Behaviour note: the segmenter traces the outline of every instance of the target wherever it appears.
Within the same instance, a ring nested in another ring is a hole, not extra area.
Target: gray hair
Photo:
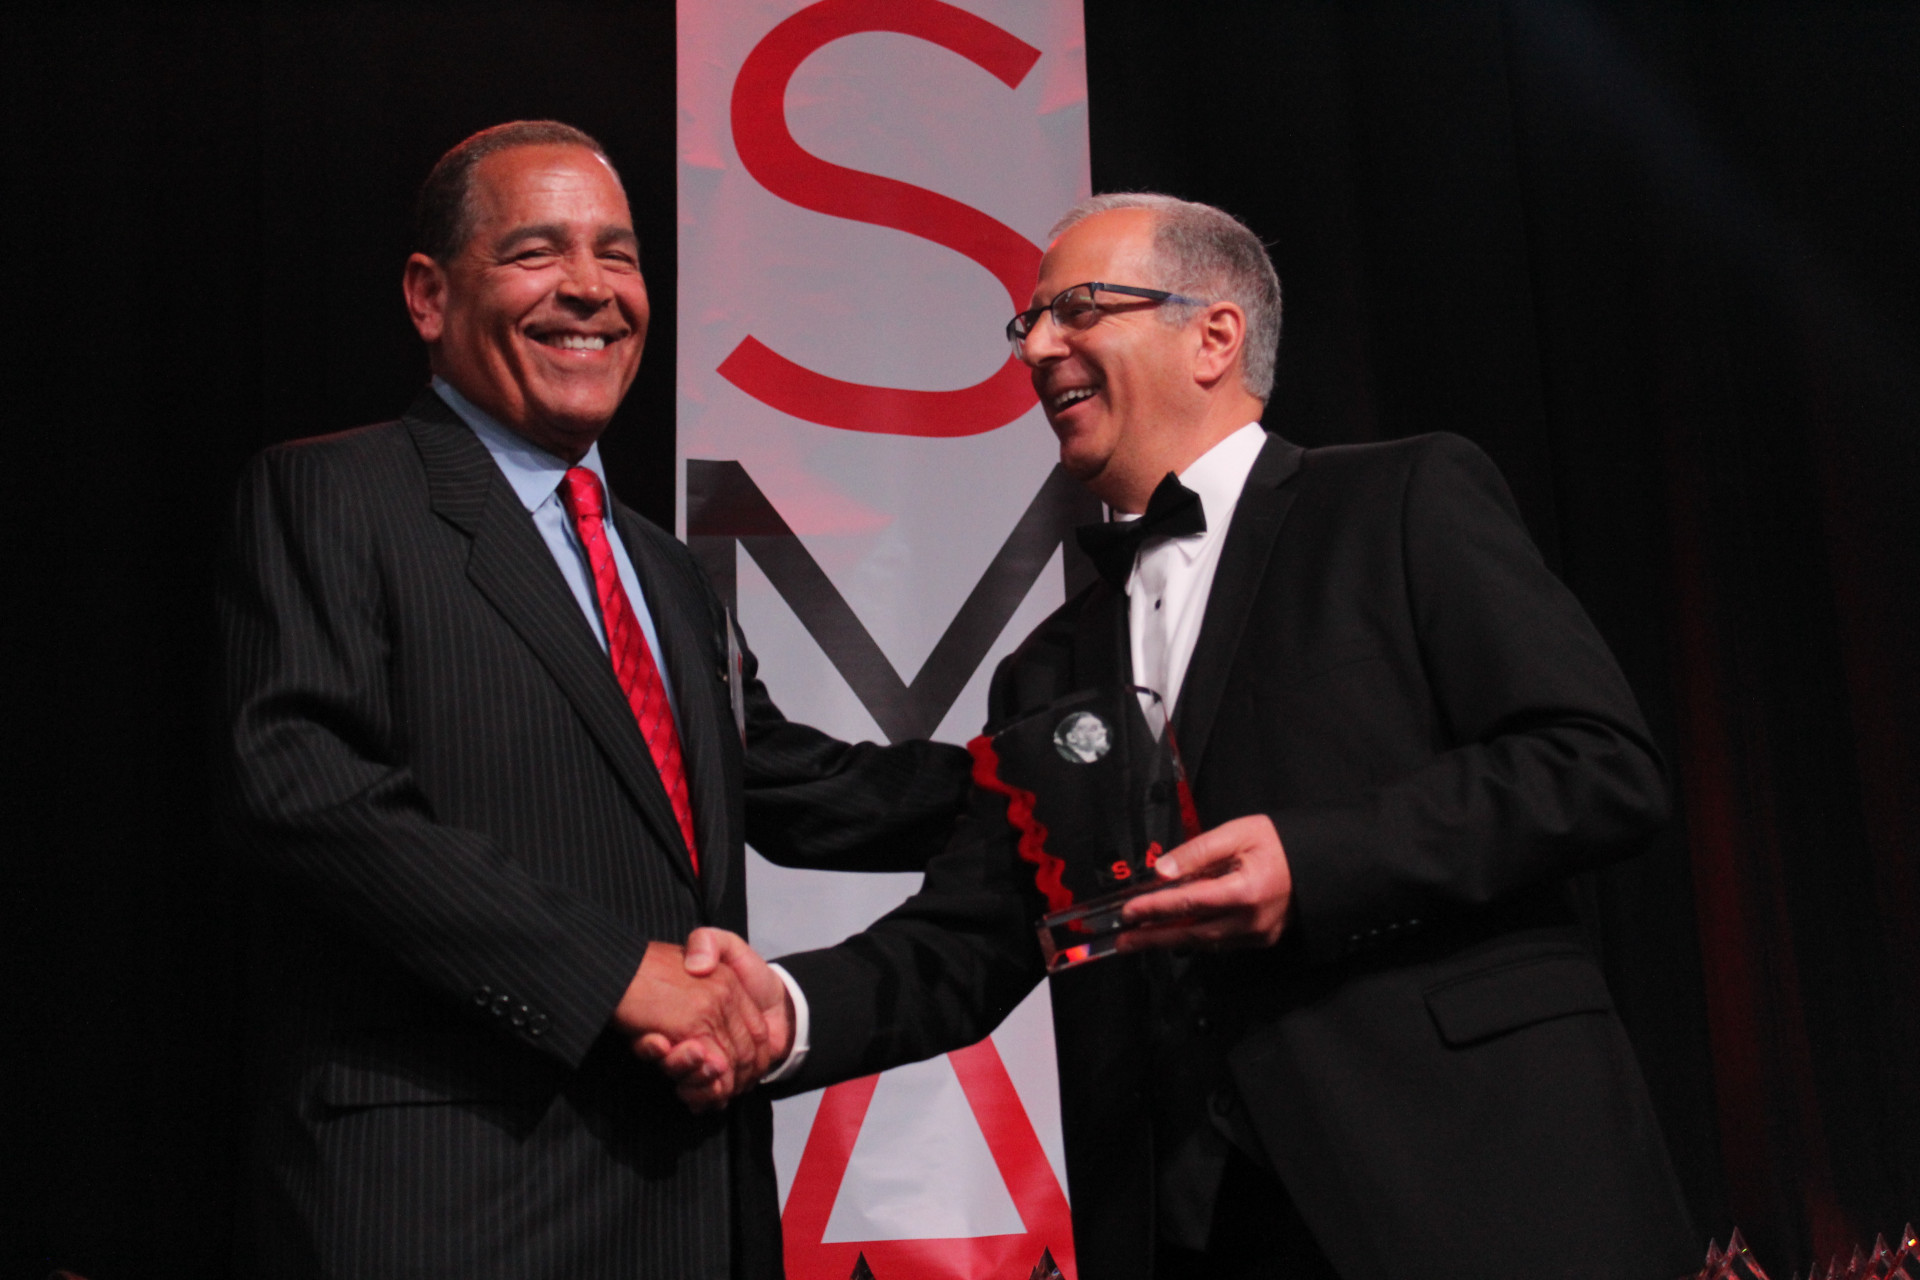
[[[1264,403],[1271,395],[1280,336],[1282,304],[1280,283],[1264,244],[1238,218],[1216,207],[1153,192],[1126,192],[1097,195],[1076,205],[1058,220],[1049,233],[1050,242],[1078,223],[1097,214],[1124,209],[1146,209],[1155,216],[1153,250],[1162,278],[1154,285],[1193,297],[1236,303],[1247,317],[1247,333],[1241,358],[1242,380],[1248,392]],[[1181,323],[1186,318],[1176,310],[1162,309],[1168,323]]]

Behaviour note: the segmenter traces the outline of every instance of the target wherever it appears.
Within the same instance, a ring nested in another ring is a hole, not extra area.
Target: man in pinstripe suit
[[[731,667],[728,620],[682,546],[605,495],[596,442],[635,375],[649,316],[630,214],[619,179],[592,138],[553,122],[521,122],[478,133],[442,158],[422,191],[418,248],[404,275],[410,315],[428,346],[435,379],[399,421],[267,450],[244,476],[218,602],[224,650],[228,829],[251,888],[252,1123],[241,1257],[249,1276],[776,1277],[781,1261],[766,1102],[693,1110],[636,1050],[651,1033],[702,1059],[681,1090],[696,1105],[747,1084],[786,1036],[784,1000],[757,1009],[730,974],[689,977],[675,945],[702,924],[745,929],[744,840],[779,862],[845,869],[915,868],[941,844],[966,793],[966,753],[926,743],[849,746],[781,718],[745,657]]]

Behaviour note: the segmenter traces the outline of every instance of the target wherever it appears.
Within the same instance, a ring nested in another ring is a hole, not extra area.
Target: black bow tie
[[[1138,551],[1148,538],[1173,538],[1206,531],[1205,511],[1198,494],[1184,487],[1170,471],[1153,492],[1144,514],[1138,520],[1105,522],[1076,528],[1078,543],[1104,579],[1118,590],[1124,591]]]

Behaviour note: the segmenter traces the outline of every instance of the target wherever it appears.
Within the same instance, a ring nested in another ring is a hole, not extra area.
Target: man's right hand
[[[666,1056],[665,1045],[676,1052],[669,1070],[683,1099],[696,1111],[721,1105],[759,1079],[777,1056],[784,1056],[785,1045],[776,1046],[765,1015],[729,965],[720,964],[699,973],[689,971],[681,946],[656,941],[650,943],[632,982],[613,1013],[612,1021],[640,1056],[659,1062]]]
[[[752,1073],[737,1071],[727,1081],[706,1070],[700,1047],[696,1042],[676,1041],[663,1034],[648,1035],[635,1049],[658,1062],[664,1072],[677,1081],[679,1096],[696,1110],[722,1105],[752,1087],[766,1070],[784,1061],[794,1045],[795,1013],[787,985],[743,938],[722,928],[703,927],[690,934],[683,962],[688,973],[698,978],[731,974],[758,1009],[769,1031],[770,1057]]]

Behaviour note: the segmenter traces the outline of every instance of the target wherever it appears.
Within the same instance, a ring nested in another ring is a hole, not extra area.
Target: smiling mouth
[[[547,334],[536,333],[528,335],[538,344],[556,349],[574,351],[601,351],[614,341],[618,341],[621,335],[590,335],[571,333]]]
[[[1064,411],[1073,405],[1093,397],[1097,393],[1094,387],[1077,387],[1058,392],[1046,398],[1046,405],[1049,413],[1057,414]]]

